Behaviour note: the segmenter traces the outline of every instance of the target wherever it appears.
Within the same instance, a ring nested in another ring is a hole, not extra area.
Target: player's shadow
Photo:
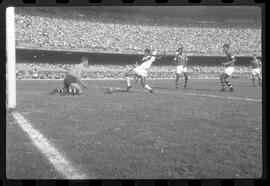
[[[111,92],[106,91],[104,94],[108,94],[119,93],[130,93],[132,92],[125,89],[116,89]]]
[[[182,90],[189,90],[198,91],[211,92],[217,92],[217,90],[206,89],[196,88],[186,88]]]
[[[152,86],[153,89],[157,89],[170,90],[177,90],[175,89],[164,87],[162,87]]]
[[[181,90],[185,90],[183,91],[189,90],[198,91],[213,92],[217,92],[217,90],[204,89],[198,88],[194,88],[186,87],[188,88],[181,87],[178,89],[173,88],[159,87],[153,87],[151,88],[156,89],[171,90],[176,91]]]

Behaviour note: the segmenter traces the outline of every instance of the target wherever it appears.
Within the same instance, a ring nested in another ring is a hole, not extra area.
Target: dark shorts
[[[71,75],[67,75],[64,79],[64,88],[68,89],[70,85],[70,84],[74,83],[78,83],[78,80],[75,76]]]

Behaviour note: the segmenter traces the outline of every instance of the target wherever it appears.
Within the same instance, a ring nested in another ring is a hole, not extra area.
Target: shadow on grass
[[[170,90],[176,90],[178,89],[172,88],[162,87],[152,86],[153,89],[157,89]],[[179,89],[180,89],[180,88],[179,87]]]
[[[107,94],[118,93],[131,93],[131,91],[129,91],[126,89],[113,89],[110,93],[107,89],[106,92],[103,94]]]
[[[218,90],[205,89],[199,88],[186,88],[182,90],[189,90],[198,91],[211,92],[218,92]]]

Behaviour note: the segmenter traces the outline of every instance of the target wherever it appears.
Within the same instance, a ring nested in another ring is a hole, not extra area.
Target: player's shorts
[[[225,69],[225,73],[230,76],[231,76],[234,71],[234,67],[226,67]]]
[[[261,69],[260,68],[256,68],[251,70],[252,74],[252,75],[256,75],[261,73]]]
[[[179,65],[177,66],[176,67],[176,73],[179,74],[186,73],[187,71],[187,67],[183,67],[183,65]]]
[[[64,79],[64,88],[68,89],[71,84],[74,83],[78,83],[78,79],[74,76],[69,74],[70,75],[67,75]]]
[[[140,76],[144,77],[148,77],[148,73],[147,70],[139,67],[136,67],[134,70],[137,75]]]

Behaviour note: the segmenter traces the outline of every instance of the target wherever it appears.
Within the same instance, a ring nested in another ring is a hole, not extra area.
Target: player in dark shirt
[[[225,71],[221,74],[220,79],[222,87],[220,91],[226,91],[226,84],[229,87],[231,92],[234,91],[234,90],[231,84],[228,80],[228,77],[230,77],[234,71],[234,68],[235,58],[230,51],[230,48],[228,44],[224,44],[223,47],[223,52],[224,52],[226,56],[225,58],[225,62],[224,62],[221,64],[225,66]]]
[[[255,88],[255,77],[257,77],[259,86],[261,86],[261,76],[260,78],[261,70],[261,60],[258,59],[256,54],[253,54],[252,59],[250,63],[252,78],[252,83]]]
[[[76,65],[73,69],[71,69],[67,75],[65,77],[63,83],[64,83],[64,87],[62,88],[55,88],[48,93],[52,95],[53,95],[56,93],[60,93],[60,95],[80,95],[82,92],[81,86],[85,88],[86,88],[86,85],[81,81],[80,77],[82,73],[84,67],[86,67],[88,63],[88,59],[86,57],[82,57],[81,59],[81,63]]]
[[[174,59],[174,63],[176,66],[176,89],[178,88],[180,75],[183,73],[184,75],[185,80],[184,87],[186,88],[188,80],[187,65],[188,67],[188,58],[186,54],[184,53],[183,48],[184,47],[179,47],[177,51]]]

